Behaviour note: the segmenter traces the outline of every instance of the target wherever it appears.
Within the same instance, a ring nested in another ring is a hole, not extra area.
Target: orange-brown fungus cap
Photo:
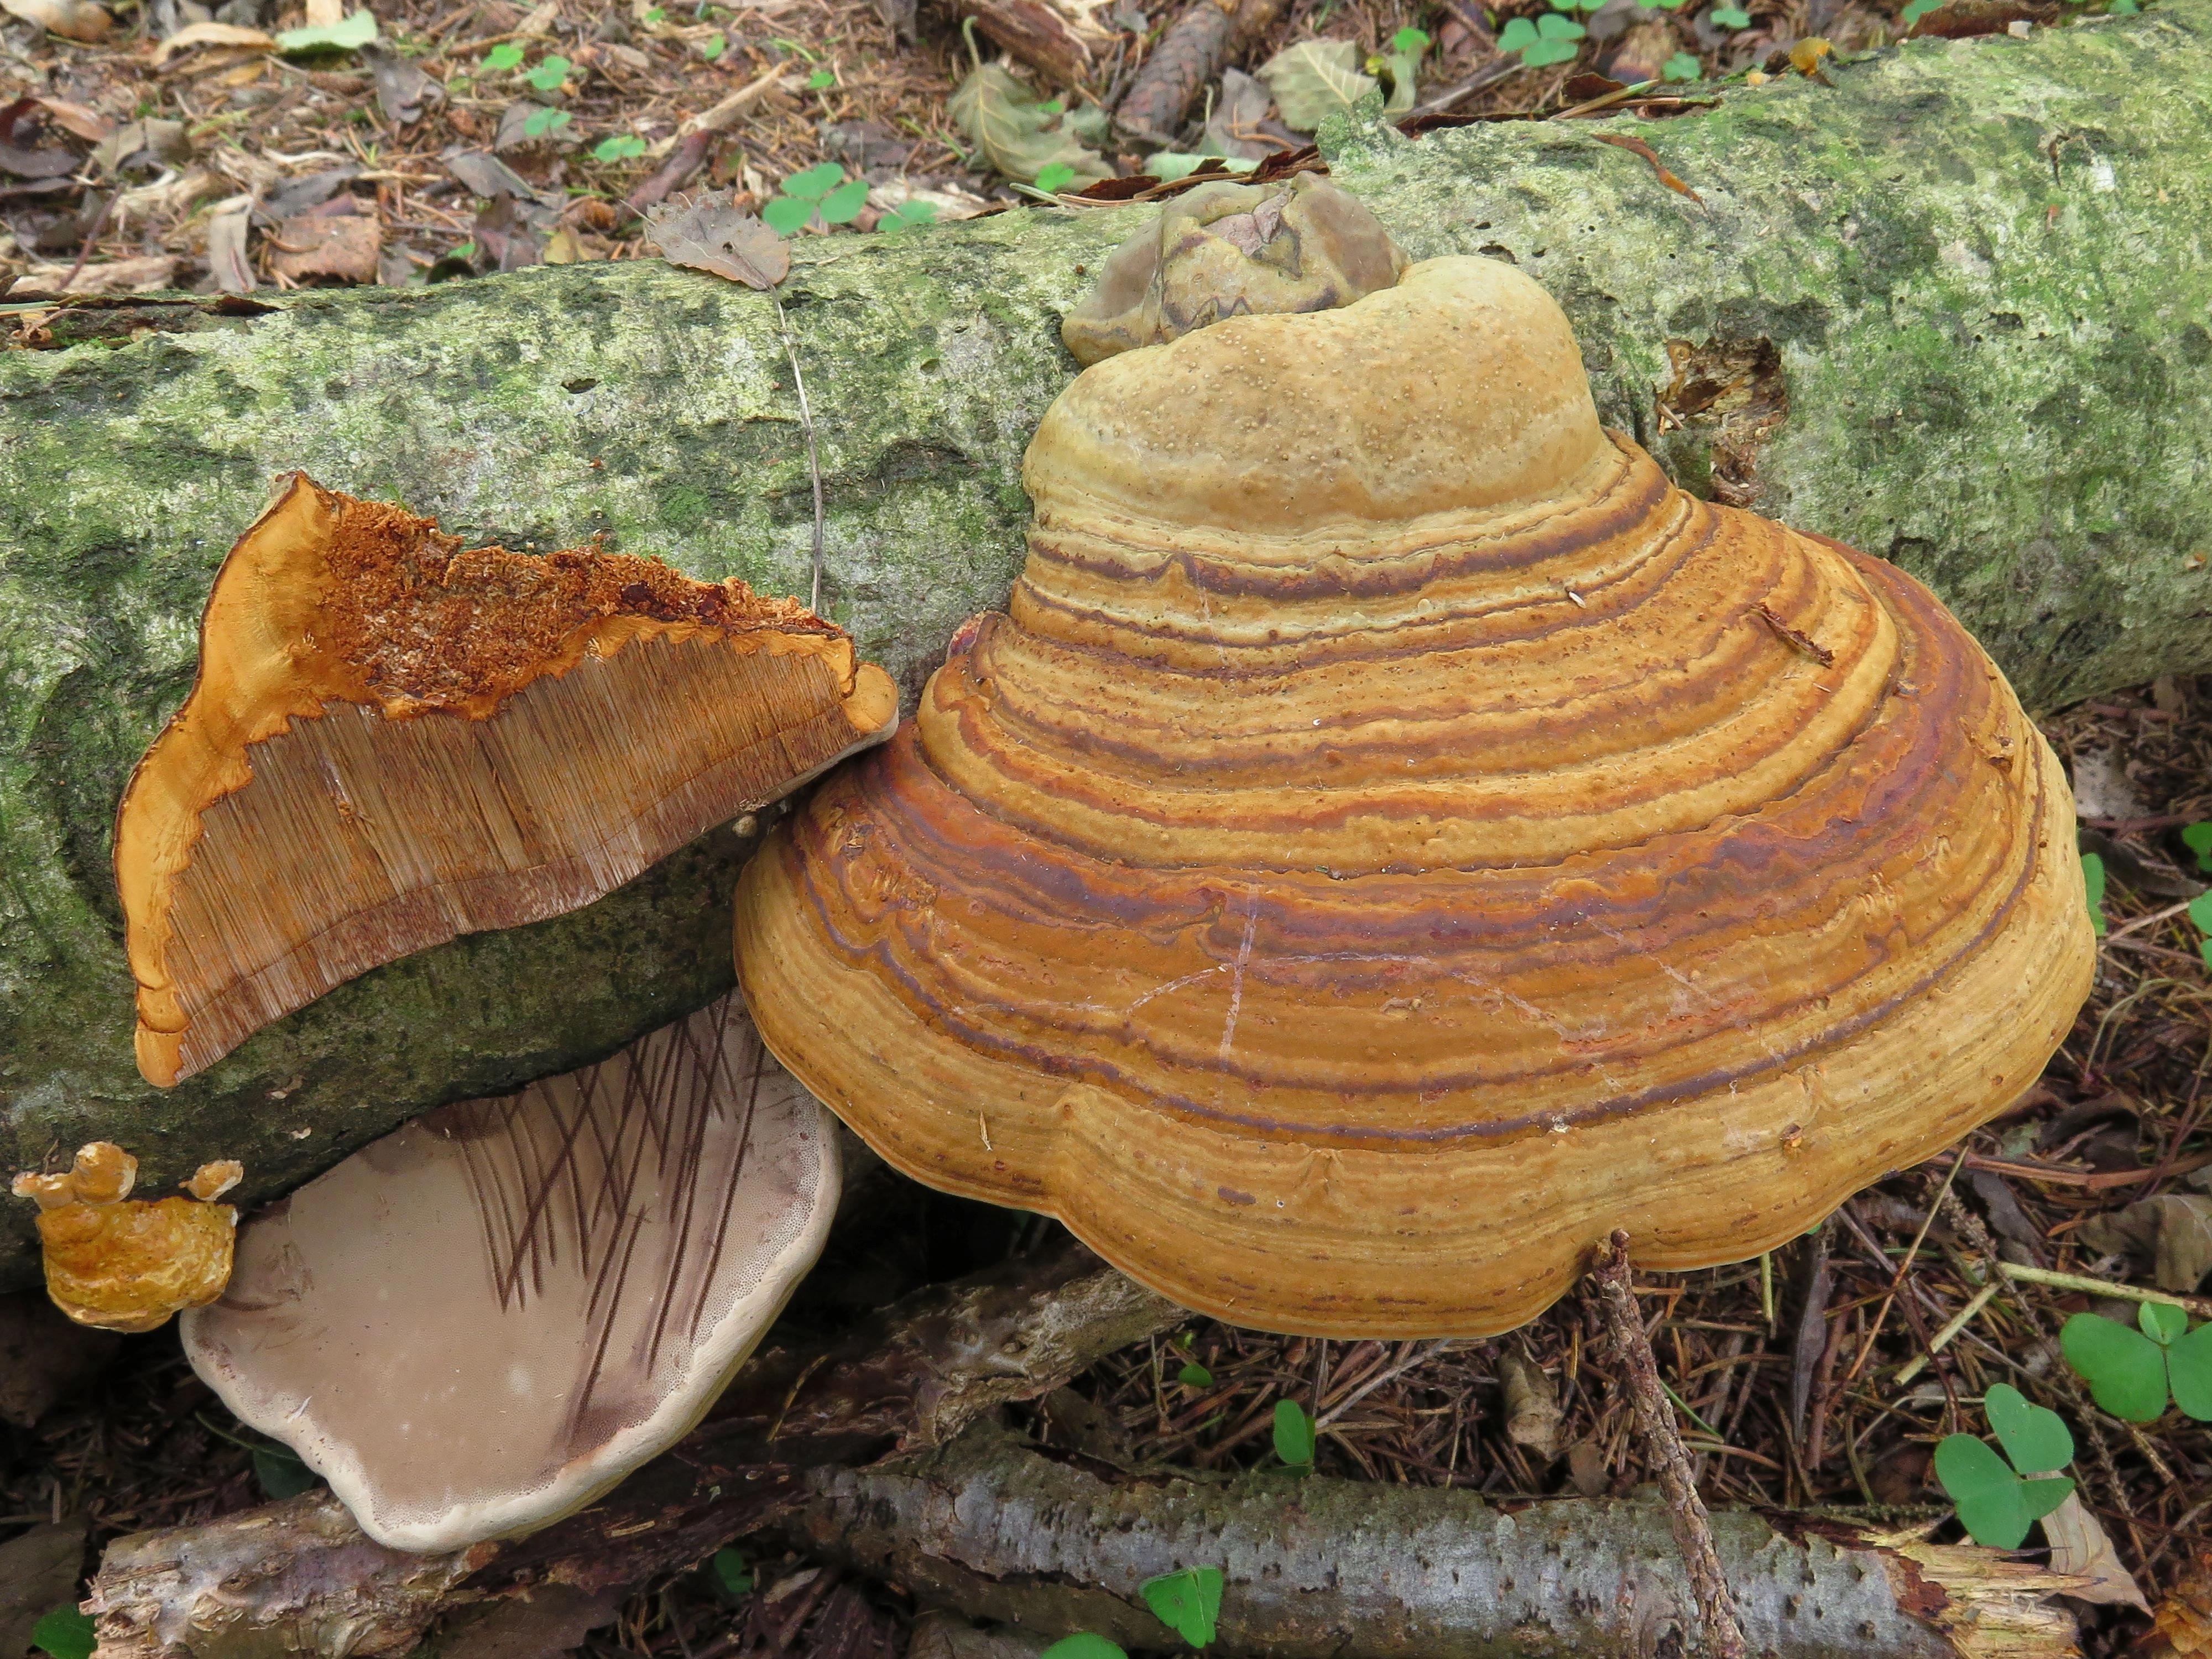
[[[1118,1266],[1183,1304],[1246,1325],[1353,1337],[1490,1333],[1524,1322],[1557,1297],[1610,1229],[1626,1227],[1644,1267],[1683,1268],[1744,1258],[1792,1237],[1865,1182],[1949,1143],[2032,1083],[2087,992],[2094,957],[2063,775],[1995,667],[1928,592],[1882,561],[1683,494],[1630,441],[1600,428],[1566,319],[1538,286],[1500,263],[1449,258],[1340,311],[1237,319],[1091,368],[1048,410],[1026,461],[1035,526],[1009,612],[963,629],[907,732],[827,782],[747,868],[737,910],[740,969],[765,1040],[790,1068],[899,1169],[950,1190],[1054,1213]]]
[[[222,1294],[231,1273],[237,1212],[233,1206],[211,1202],[239,1182],[243,1170],[232,1159],[205,1164],[184,1184],[191,1197],[131,1200],[138,1160],[111,1142],[92,1142],[79,1150],[70,1171],[56,1175],[20,1174],[13,1182],[14,1195],[35,1200],[50,1298],[70,1317],[81,1324],[125,1332],[156,1329],[175,1313],[211,1302]]]
[[[538,921],[592,902],[718,823],[777,799],[846,753],[886,736],[896,721],[896,690],[840,630],[793,602],[762,599],[740,582],[697,583],[653,560],[581,550],[538,556],[463,545],[404,511],[325,491],[297,475],[219,570],[203,621],[198,676],[189,700],[138,765],[118,811],[115,859],[137,991],[139,1066],[150,1081],[167,1086],[213,1062],[256,1030],[368,969],[465,933]]]

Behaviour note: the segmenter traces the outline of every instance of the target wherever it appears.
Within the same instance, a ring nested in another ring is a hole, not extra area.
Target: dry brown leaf
[[[2135,1203],[2118,1212],[2093,1215],[2078,1229],[2077,1238],[2090,1249],[2103,1254],[2124,1253],[2150,1262],[2154,1281],[2162,1290],[2182,1294],[2193,1293],[2212,1269],[2212,1198],[2180,1194],[2166,1194]]]
[[[2134,1577],[2121,1562],[2106,1533],[2075,1493],[2041,1520],[2045,1535],[2051,1548],[2051,1566],[2054,1571],[2076,1575],[2093,1582],[2064,1593],[2076,1599],[2094,1603],[2131,1606],[2148,1614],[2151,1610]]]
[[[649,210],[647,238],[670,264],[707,271],[761,290],[771,289],[787,275],[791,263],[788,246],[753,214],[732,209],[728,192],[708,192],[680,211],[663,205]]]
[[[153,292],[170,287],[178,259],[173,256],[163,255],[130,258],[86,266],[69,281],[70,264],[33,264],[25,274],[22,285],[26,291],[91,295]]]
[[[1554,1384],[1540,1368],[1509,1348],[1500,1360],[1499,1370],[1504,1385],[1507,1437],[1512,1443],[1528,1450],[1547,1462],[1558,1455],[1562,1413]]]
[[[13,15],[56,34],[80,41],[95,42],[106,40],[112,30],[113,20],[104,9],[88,0],[0,0],[0,7]]]
[[[344,21],[345,14],[344,0],[305,0],[305,27],[311,28],[327,28],[335,27]]]
[[[2172,1590],[2153,1614],[2154,1633],[2142,1649],[2145,1659],[2212,1659],[2212,1546],[2199,1546],[2196,1559],[2181,1571]]]
[[[206,258],[218,291],[234,294],[251,293],[258,285],[248,254],[251,198],[240,195],[219,204],[209,219]]]
[[[270,241],[269,269],[274,276],[296,282],[331,278],[349,283],[375,282],[382,240],[380,224],[374,216],[356,214],[317,215],[285,220],[278,225]]]
[[[52,98],[40,97],[35,100],[47,117],[67,131],[82,139],[96,143],[104,140],[113,131],[116,123],[88,106]]]
[[[167,63],[176,53],[193,47],[218,46],[244,47],[264,51],[275,49],[274,39],[259,29],[207,20],[189,24],[158,44],[153,59],[157,67]]]

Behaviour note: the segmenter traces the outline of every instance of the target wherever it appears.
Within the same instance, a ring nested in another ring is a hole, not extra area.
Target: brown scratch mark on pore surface
[[[1810,657],[1823,667],[1833,666],[1834,653],[1820,644],[1810,636],[1786,623],[1764,603],[1754,607],[1753,614],[1781,640]]]
[[[1641,157],[1650,166],[1660,182],[1667,187],[1703,205],[1703,198],[1693,188],[1664,165],[1651,147],[1640,138],[1627,135],[1591,134],[1599,142],[1626,149]]]

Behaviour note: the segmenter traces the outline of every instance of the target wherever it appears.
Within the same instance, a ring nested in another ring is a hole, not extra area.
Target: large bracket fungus
[[[697,583],[653,560],[586,550],[536,556],[463,545],[404,511],[326,491],[296,475],[218,572],[204,619],[198,675],[188,701],[139,763],[118,810],[115,861],[137,994],[139,1066],[151,1082],[167,1086],[218,1059],[254,1030],[368,969],[462,933],[543,920],[599,897],[714,824],[768,803],[896,724],[896,689],[841,630],[793,602],[763,599],[740,582]]]
[[[510,1097],[448,1105],[374,1144],[246,1224],[228,1293],[183,1320],[185,1346],[196,1369],[241,1419],[293,1446],[330,1484],[370,1536],[396,1549],[438,1550],[532,1529],[576,1509],[690,1431],[760,1339],[820,1252],[840,1189],[835,1122],[763,1050],[734,995],[583,1071],[540,1082]]]
[[[1343,310],[1235,319],[1091,367],[1054,404],[1027,453],[1030,555],[1008,609],[964,628],[901,737],[827,781],[745,871],[737,905],[740,971],[768,1046],[894,1165],[939,1188],[1052,1213],[1120,1267],[1183,1304],[1245,1325],[1347,1336],[1494,1333],[1546,1307],[1613,1227],[1634,1235],[1639,1266],[1683,1268],[1744,1258],[1796,1235],[1862,1183],[1950,1142],[2029,1085],[2086,995],[2094,957],[2063,773],[1993,665],[1927,591],[1881,560],[1684,494],[1632,441],[1601,429],[1566,319],[1542,289],[1502,263],[1437,258]]]

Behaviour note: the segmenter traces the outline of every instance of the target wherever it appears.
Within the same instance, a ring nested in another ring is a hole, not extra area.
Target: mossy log
[[[556,922],[467,939],[371,973],[270,1029],[173,1092],[144,1085],[132,1064],[131,991],[108,870],[111,819],[129,769],[190,685],[198,617],[216,566],[281,471],[433,514],[464,536],[543,549],[590,538],[781,593],[809,592],[813,497],[786,337],[770,298],[652,261],[542,269],[421,292],[293,293],[247,316],[234,301],[139,302],[50,318],[56,348],[0,357],[0,1167],[28,1167],[97,1135],[125,1144],[158,1188],[216,1156],[245,1160],[246,1202],[270,1198],[422,1109],[581,1064],[715,997],[729,982],[727,890],[744,845],[720,831],[599,904]],[[1511,258],[1552,289],[1576,324],[1606,419],[1643,440],[1687,483],[1895,559],[1938,588],[2037,706],[2212,661],[2212,267],[2200,245],[2212,208],[2212,104],[2203,73],[2212,0],[2169,0],[2142,16],[1971,41],[1924,40],[1752,90],[1678,119],[1484,124],[1408,139],[1377,124],[1336,120],[1323,153],[1414,257],[1472,252]],[[1001,601],[1022,554],[1021,452],[1045,406],[1073,372],[1056,324],[1146,209],[1016,211],[918,234],[806,240],[780,297],[816,416],[826,514],[823,603],[913,690],[963,616]],[[0,1240],[0,1285],[33,1273],[27,1213]],[[1671,187],[1626,138],[1640,138],[1694,195]]]

